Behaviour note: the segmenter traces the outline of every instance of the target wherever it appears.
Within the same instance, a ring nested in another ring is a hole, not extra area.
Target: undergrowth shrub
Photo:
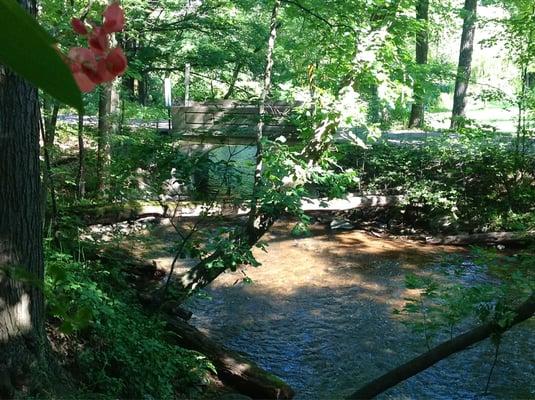
[[[49,249],[46,253],[46,267],[45,290],[47,301],[47,312],[52,319],[75,345],[76,351],[70,355],[69,368],[80,381],[85,391],[104,395],[109,398],[172,398],[180,396],[190,397],[196,385],[201,383],[208,369],[212,368],[203,356],[170,344],[167,340],[172,333],[165,330],[164,322],[156,316],[147,315],[139,306],[134,294],[125,281],[120,269],[114,266],[105,266],[97,262],[84,262],[75,260],[72,256]]]
[[[339,152],[339,163],[346,168],[354,168],[359,174],[361,186],[352,188],[366,193],[401,194],[406,195],[407,201],[406,209],[410,214],[413,222],[423,224],[434,230],[511,230],[532,229],[535,225],[534,209],[535,197],[534,154],[528,152],[519,156],[509,139],[483,132],[475,133],[471,131],[455,135],[444,133],[442,137],[428,139],[420,143],[406,143],[398,144],[381,141],[372,144],[368,150],[355,147],[342,147]]]

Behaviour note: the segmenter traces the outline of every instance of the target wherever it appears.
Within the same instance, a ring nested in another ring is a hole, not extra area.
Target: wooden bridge
[[[255,137],[258,128],[259,116],[259,106],[248,103],[242,103],[232,100],[222,100],[210,102],[196,103],[191,102],[187,105],[177,105],[172,107],[172,132],[180,134],[186,140],[213,143],[244,144],[251,144]],[[264,133],[266,137],[274,139],[282,135],[288,138],[297,137],[296,127],[291,123],[290,114],[293,106],[287,103],[277,103],[266,104],[266,116],[264,128]]]

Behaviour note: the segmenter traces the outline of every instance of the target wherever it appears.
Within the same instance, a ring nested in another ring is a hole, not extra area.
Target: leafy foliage
[[[16,72],[59,100],[83,111],[83,105],[80,93],[68,67],[55,47],[55,40],[29,15],[13,0],[1,0],[0,5],[0,36],[2,40],[0,47],[0,62],[8,66]]]
[[[340,165],[353,168],[360,173],[362,191],[369,193],[402,194],[407,196],[408,213],[407,217],[436,230],[511,230],[531,229],[533,225],[534,177],[531,173],[535,159],[529,153],[519,164],[515,149],[510,143],[508,138],[480,128],[463,128],[458,135],[443,135],[434,139],[428,138],[422,143],[391,144],[383,140],[371,145],[371,151],[366,151],[358,148],[348,149],[341,153]]]
[[[124,273],[118,266],[110,265],[104,266],[97,262],[76,261],[69,255],[48,249],[45,288],[48,312],[59,325],[59,329],[77,344],[75,353],[70,355],[70,367],[83,385],[85,391],[94,395],[100,393],[108,398],[141,398],[149,396],[155,398],[171,398],[179,394],[188,395],[195,384],[200,383],[207,370],[212,368],[202,356],[170,344],[164,322],[156,316],[147,315],[137,303],[137,298],[125,281]]]
[[[474,248],[471,261],[460,261],[450,257],[444,257],[437,267],[444,274],[450,277],[446,281],[414,274],[408,274],[405,279],[406,287],[418,293],[405,299],[406,303],[401,310],[395,310],[396,314],[411,317],[402,320],[416,332],[423,335],[429,349],[433,340],[439,333],[446,333],[453,338],[455,330],[462,329],[467,323],[496,321],[500,326],[506,326],[515,315],[512,309],[531,295],[535,289],[534,263],[532,254],[528,251],[511,256],[502,255],[493,251]]]

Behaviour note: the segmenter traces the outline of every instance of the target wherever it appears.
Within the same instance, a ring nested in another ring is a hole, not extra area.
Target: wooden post
[[[164,97],[165,105],[167,109],[168,113],[168,128],[170,132],[171,130],[171,116],[172,98],[171,81],[169,76],[164,77]]]
[[[185,106],[189,106],[189,99],[190,95],[189,91],[190,87],[190,83],[191,65],[188,63],[186,63],[185,68],[185,87],[184,104]]]

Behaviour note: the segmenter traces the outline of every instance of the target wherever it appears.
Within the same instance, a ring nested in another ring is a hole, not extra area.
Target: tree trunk
[[[44,121],[45,145],[50,148],[54,145],[57,121],[60,105],[58,102],[54,101],[50,110],[48,106],[48,101],[43,101]]]
[[[455,353],[463,350],[489,337],[493,334],[500,334],[508,330],[513,326],[530,318],[535,312],[535,296],[533,293],[528,300],[514,310],[516,315],[505,327],[502,327],[495,322],[491,322],[477,327],[467,332],[441,344],[423,354],[392,370],[364,386],[346,398],[348,399],[369,399],[374,397],[405,380],[432,366],[441,360]]]
[[[117,86],[119,82],[115,81],[110,83],[102,85],[101,91],[99,97],[98,135],[97,152],[97,178],[98,190],[101,192],[108,192],[110,189],[110,176],[111,154],[110,141],[113,134],[117,132],[118,126],[119,99]]]
[[[264,121],[266,114],[265,108],[267,97],[271,88],[271,79],[274,62],[273,55],[275,47],[277,32],[278,17],[281,6],[281,0],[274,1],[270,23],[270,36],[269,34],[263,85],[262,92],[259,104],[259,118],[257,130],[256,143],[257,150],[255,160],[255,168],[253,188],[250,211],[248,222],[248,230],[250,235],[254,232],[257,215],[257,206],[262,176],[263,160],[263,142]]]
[[[53,145],[54,135],[53,133],[51,138],[47,137],[46,129],[45,128],[46,124],[39,113],[38,121],[39,125],[39,129],[43,143],[43,153],[45,165],[45,169],[43,176],[41,189],[42,215],[45,217],[43,227],[45,228],[54,226],[57,219],[57,207],[55,189],[52,168],[51,156],[50,155]],[[48,193],[50,193],[51,209],[49,213],[48,206]]]
[[[44,306],[41,288],[43,281],[43,260],[41,218],[39,155],[39,108],[36,89],[6,68],[0,67],[0,147],[2,151],[0,160],[0,398],[12,397],[15,384],[25,383],[31,361],[40,356],[43,346],[42,341],[44,337]],[[34,0],[23,0],[19,3],[32,14],[36,15],[36,5]]]
[[[239,74],[243,66],[243,64],[239,61],[238,61],[234,69],[230,84],[228,89],[226,93],[223,98],[224,99],[228,99],[234,94],[234,90],[238,79]]]
[[[419,0],[416,7],[416,18],[424,25],[418,32],[416,36],[416,62],[420,68],[419,73],[416,78],[414,85],[414,103],[412,104],[411,113],[409,121],[409,128],[419,127],[420,129],[424,124],[424,93],[423,86],[424,76],[422,66],[427,65],[428,59],[428,52],[429,48],[428,41],[429,0]]]
[[[98,120],[97,162],[97,189],[101,192],[108,188],[108,177],[110,161],[110,145],[109,140],[111,125],[111,95],[112,87],[110,82],[101,86],[99,97]]]
[[[53,164],[52,154],[54,145],[57,121],[60,105],[56,100],[51,101],[48,96],[43,99],[43,105],[39,120],[40,128],[43,144],[43,153],[45,164],[45,170],[43,174],[42,187],[42,200],[43,204],[42,209],[45,217],[44,226],[53,226],[57,218],[57,207],[54,181],[51,167]],[[50,193],[51,209],[49,213],[48,206],[48,193]]]
[[[477,16],[477,0],[465,0],[464,9],[464,19],[461,39],[460,50],[457,74],[455,86],[454,99],[451,124],[452,129],[457,127],[461,118],[465,116],[466,99],[466,95],[471,74],[471,66],[474,40]]]
[[[138,81],[138,100],[139,104],[145,106],[147,105],[148,89],[148,73],[144,72],[143,74],[142,72],[142,79]]]
[[[77,178],[78,198],[82,200],[85,196],[85,152],[83,136],[84,126],[83,114],[79,112],[78,117],[78,142],[79,146],[78,151],[78,169]]]

